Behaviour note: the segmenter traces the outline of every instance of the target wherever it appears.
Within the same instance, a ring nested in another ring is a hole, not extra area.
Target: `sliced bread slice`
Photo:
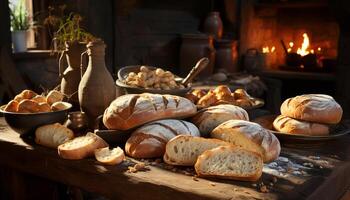
[[[168,142],[165,149],[165,153],[163,158],[166,163],[173,165],[190,166],[194,165],[199,155],[205,151],[219,146],[229,145],[233,144],[216,139],[197,137],[191,136],[179,135]]]
[[[215,177],[219,178],[228,179],[248,181],[255,181],[259,179],[262,174],[263,160],[260,154],[244,149],[238,147],[230,146],[222,146],[206,151],[198,157],[195,167],[196,173],[201,177]]]
[[[123,150],[119,147],[111,149],[108,148],[110,147],[106,147],[104,148],[100,148],[95,150],[94,152],[96,160],[101,163],[108,165],[116,165],[120,163],[125,159],[125,155]]]
[[[93,133],[88,133],[87,135],[74,138],[73,140],[70,140],[65,143],[58,146],[58,152],[59,156],[65,159],[81,159],[94,155],[94,150],[99,148],[108,147],[108,144],[101,138],[95,134]]]

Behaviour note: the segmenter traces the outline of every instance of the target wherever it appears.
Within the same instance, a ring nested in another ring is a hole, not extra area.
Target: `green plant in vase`
[[[10,8],[11,26],[12,39],[14,50],[14,52],[23,52],[27,50],[26,41],[27,30],[31,27],[31,25],[28,13],[25,7],[25,3],[24,0],[20,0],[17,5],[10,4]]]

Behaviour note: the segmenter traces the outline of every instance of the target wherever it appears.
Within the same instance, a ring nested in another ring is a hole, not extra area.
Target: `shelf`
[[[256,75],[264,77],[268,77],[282,79],[290,79],[309,80],[329,81],[335,81],[336,79],[336,75],[332,73],[327,73],[307,72],[298,72],[294,71],[274,70],[264,70],[262,71],[253,73]]]
[[[47,58],[53,56],[57,56],[58,52],[53,52],[50,50],[29,50],[25,52],[21,52],[13,53],[13,58],[16,60],[28,59],[33,58]]]
[[[302,1],[298,2],[281,2],[263,3],[256,3],[255,6],[257,8],[317,8],[328,7],[328,2],[326,1],[310,1],[308,2]]]

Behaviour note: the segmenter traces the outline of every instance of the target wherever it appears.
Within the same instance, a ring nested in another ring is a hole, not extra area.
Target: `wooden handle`
[[[183,85],[186,86],[190,83],[191,83],[194,78],[204,69],[206,68],[209,63],[209,59],[207,57],[203,57],[205,58],[200,59],[192,69],[186,77],[182,82]]]

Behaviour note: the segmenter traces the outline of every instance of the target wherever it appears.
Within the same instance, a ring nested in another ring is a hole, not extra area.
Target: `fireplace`
[[[321,0],[315,0],[307,1],[295,0],[283,1],[267,0],[253,1],[249,0],[242,2],[242,24],[241,35],[241,53],[243,54],[249,49],[256,49],[260,52],[264,62],[260,65],[265,70],[275,70],[309,72],[334,72],[336,69],[336,63],[338,51],[339,26],[331,7],[327,1]]]

